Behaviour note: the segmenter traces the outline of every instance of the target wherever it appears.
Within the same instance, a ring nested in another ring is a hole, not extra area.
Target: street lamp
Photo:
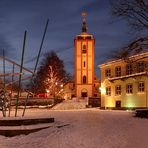
[[[106,99],[105,101],[106,97],[105,99],[106,89],[104,87],[100,87],[99,90],[101,93],[101,102],[102,100],[103,98],[104,102],[104,107],[106,110]],[[102,104],[103,103],[101,103],[101,104]]]

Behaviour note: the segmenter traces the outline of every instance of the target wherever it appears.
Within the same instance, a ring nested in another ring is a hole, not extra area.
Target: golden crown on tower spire
[[[82,29],[82,33],[86,33],[87,32],[86,19],[87,14],[84,10],[82,13],[82,20],[83,18],[82,22],[83,20]]]
[[[87,14],[84,10],[82,13],[83,20],[86,18]]]

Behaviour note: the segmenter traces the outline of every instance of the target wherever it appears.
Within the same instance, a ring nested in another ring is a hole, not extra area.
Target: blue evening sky
[[[74,37],[81,32],[82,19],[81,14],[84,9],[87,13],[87,22],[88,32],[94,35],[96,41],[95,46],[95,66],[96,76],[99,72],[97,66],[97,65],[102,63],[106,61],[108,56],[112,53],[113,50],[120,49],[139,35],[130,30],[126,22],[118,19],[112,16],[109,0],[0,0],[0,54],[2,54],[2,49],[5,49],[6,56],[20,64],[21,58],[21,53],[23,41],[23,35],[25,30],[27,30],[27,38],[25,54],[24,66],[30,69],[34,69],[35,60],[40,44],[43,32],[47,18],[49,18],[49,24],[46,37],[41,55],[53,49],[63,61],[64,59],[65,66],[68,72],[70,72],[73,76],[74,60]],[[40,59],[42,59],[42,55]]]

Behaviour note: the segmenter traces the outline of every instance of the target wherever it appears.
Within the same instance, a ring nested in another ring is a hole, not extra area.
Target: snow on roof
[[[100,68],[109,64],[111,64],[123,61],[123,59],[117,59],[119,60],[114,60],[101,64],[97,66],[100,67]],[[139,56],[148,56],[148,52],[144,52],[144,53],[134,55],[129,57],[129,59],[141,57]]]
[[[126,78],[131,77],[137,76],[145,74],[147,74],[147,72],[141,72],[139,73],[138,73],[127,75],[117,77],[109,78],[108,79],[108,80],[113,81],[114,80]]]

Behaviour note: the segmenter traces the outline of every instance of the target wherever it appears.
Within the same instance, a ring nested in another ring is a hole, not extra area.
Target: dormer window
[[[145,65],[144,61],[140,61],[142,62],[138,62],[137,65],[137,72],[140,72],[138,73],[143,72],[144,72],[145,66]]]
[[[126,74],[128,75],[132,74],[132,69],[133,71],[132,66],[133,65],[129,64],[127,65],[126,66]]]
[[[121,67],[119,66],[115,68],[115,75],[116,77],[121,76]]]
[[[111,77],[111,69],[109,68],[105,70],[105,76],[107,77]]]

